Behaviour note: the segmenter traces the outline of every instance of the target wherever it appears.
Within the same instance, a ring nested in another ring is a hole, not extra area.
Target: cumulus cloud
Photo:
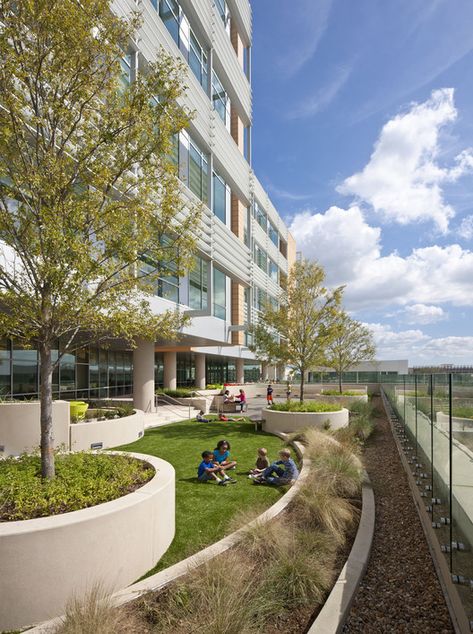
[[[345,302],[349,310],[384,308],[389,306],[434,305],[450,302],[458,306],[473,305],[473,252],[455,244],[444,246],[435,245],[416,249],[403,258],[395,251],[384,256],[381,251],[381,230],[368,224],[360,208],[355,206],[345,210],[337,207],[332,207],[323,214],[304,211],[294,217],[290,229],[305,257],[318,260],[325,269],[329,285],[348,284],[345,293]]]
[[[408,358],[410,365],[420,365],[426,363],[451,363],[455,364],[470,363],[473,355],[473,337],[465,336],[431,337],[419,329],[395,331],[388,325],[376,323],[367,323],[366,326],[371,329],[377,348],[376,358],[381,359]]]
[[[431,220],[443,234],[448,230],[449,221],[455,214],[454,209],[444,200],[442,184],[455,181],[473,169],[473,154],[471,149],[465,149],[456,157],[453,165],[443,167],[438,161],[440,151],[439,136],[443,127],[457,119],[457,112],[454,103],[454,88],[434,90],[426,102],[412,105],[410,110],[393,118],[384,125],[369,161],[363,170],[345,179],[338,189],[341,193],[354,196],[367,204],[386,221],[404,224]]]
[[[473,215],[468,215],[463,218],[457,230],[458,235],[463,238],[470,241],[473,237]]]
[[[437,322],[447,318],[447,313],[439,306],[420,304],[414,304],[406,307],[405,313],[408,323],[415,324],[428,324]]]

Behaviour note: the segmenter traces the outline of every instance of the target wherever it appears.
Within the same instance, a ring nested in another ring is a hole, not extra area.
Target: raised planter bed
[[[156,473],[152,480],[131,494],[97,506],[55,516],[0,524],[0,555],[2,570],[0,577],[0,630],[18,629],[63,613],[67,601],[73,594],[80,597],[96,583],[102,583],[108,592],[124,588],[152,568],[167,550],[174,537],[175,527],[175,475],[173,466],[159,458],[142,454],[127,454],[147,462],[155,468]]]
[[[111,419],[103,421],[91,421],[76,423],[70,425],[70,449],[73,451],[79,451],[93,449],[104,449],[130,443],[135,441],[142,437],[144,433],[144,413],[140,410],[135,410],[135,414],[116,419]]]
[[[355,395],[326,395],[322,394],[314,396],[316,401],[327,403],[333,403],[344,407],[348,407],[354,403],[361,401],[367,403],[368,401],[368,397],[367,392],[363,394]]]
[[[338,411],[328,412],[288,412],[266,409],[262,411],[262,417],[265,421],[264,427],[265,431],[273,433],[277,431],[288,433],[294,432],[309,427],[314,427],[318,429],[326,429],[327,427],[334,430],[349,426],[349,411],[344,408]]]
[[[469,418],[465,418],[453,416],[452,419],[452,427],[453,431],[473,431],[473,419]],[[443,429],[448,429],[449,423],[449,415],[442,412],[436,412],[436,418],[437,422],[441,427]]]

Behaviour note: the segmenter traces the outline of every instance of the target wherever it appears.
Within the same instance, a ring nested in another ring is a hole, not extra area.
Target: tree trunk
[[[302,403],[304,400],[304,392],[305,374],[305,370],[303,369],[301,369],[301,375],[300,394],[300,402]]]
[[[39,347],[40,353],[40,417],[41,439],[41,469],[42,477],[46,479],[53,479],[55,476],[55,470],[52,419],[52,365],[51,344],[41,343]]]
[[[343,390],[342,387],[342,374],[343,373],[339,372],[339,392],[341,396]]]

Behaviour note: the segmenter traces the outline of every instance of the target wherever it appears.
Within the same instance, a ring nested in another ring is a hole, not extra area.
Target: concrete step
[[[189,419],[189,407],[177,405],[159,405],[156,412],[147,414],[145,416],[145,429],[158,426]],[[190,410],[190,417],[191,419],[195,418],[199,410],[191,407]]]

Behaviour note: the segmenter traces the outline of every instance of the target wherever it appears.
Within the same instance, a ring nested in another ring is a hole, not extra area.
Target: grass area
[[[292,400],[287,402],[274,404],[269,408],[275,411],[292,412],[328,412],[339,411],[343,408],[340,405],[315,401],[304,401],[302,404],[298,401]]]
[[[469,405],[465,405],[461,406],[454,406],[452,410],[452,415],[455,417],[473,419],[473,406]]]
[[[56,454],[56,476],[52,481],[42,480],[40,459],[38,455],[22,455],[19,459],[9,458],[0,461],[0,521],[10,521],[30,519],[60,514],[89,507],[116,499],[133,491],[147,482],[156,473],[151,466],[126,456],[97,455],[84,452],[71,454]]]
[[[254,467],[258,447],[266,446],[270,460],[274,459],[282,446],[282,441],[275,436],[261,432],[255,432],[253,422],[213,422],[206,424],[193,421],[184,421],[147,431],[141,440],[117,449],[154,455],[171,463],[176,471],[176,535],[171,547],[150,574],[167,567],[187,556],[216,541],[231,531],[231,521],[235,514],[243,509],[272,505],[287,490],[268,487],[254,486],[247,477],[249,469]],[[238,461],[237,469],[229,473],[238,480],[237,484],[220,487],[212,483],[205,484],[197,482],[196,475],[197,467],[201,460],[201,451],[213,450],[220,439],[227,439],[231,446],[231,456]]]

